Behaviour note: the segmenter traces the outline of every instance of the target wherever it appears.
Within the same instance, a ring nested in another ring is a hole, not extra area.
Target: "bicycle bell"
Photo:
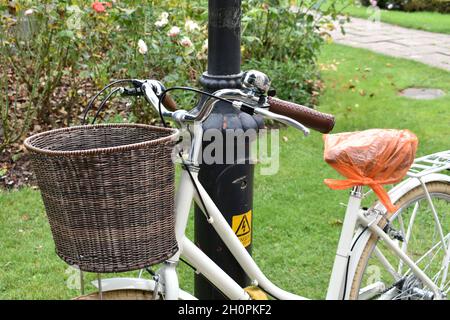
[[[250,70],[243,73],[242,78],[242,85],[246,88],[255,91],[255,93],[262,94],[266,94],[270,87],[271,83],[271,81],[269,77],[265,74],[259,71],[255,70]]]

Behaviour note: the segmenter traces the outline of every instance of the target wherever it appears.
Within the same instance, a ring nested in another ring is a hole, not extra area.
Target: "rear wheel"
[[[449,250],[450,246],[450,184],[445,182],[433,182],[426,185],[436,212],[436,217],[428,202],[426,194],[422,186],[417,187],[408,192],[395,203],[400,209],[390,217],[390,236],[394,238],[398,245],[433,281],[447,297],[450,290]],[[434,299],[433,292],[422,283],[409,269],[376,235],[372,235],[365,246],[355,271],[350,292],[350,299],[360,299],[371,290],[377,293],[369,298],[394,299]],[[382,228],[386,227],[387,219],[382,219],[378,225]],[[376,292],[375,288],[380,288],[380,292]]]

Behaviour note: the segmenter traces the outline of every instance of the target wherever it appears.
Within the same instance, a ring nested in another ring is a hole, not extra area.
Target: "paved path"
[[[373,22],[363,19],[355,18],[351,18],[351,22],[345,25],[346,35],[342,35],[339,29],[332,32],[333,39],[337,43],[367,49],[387,55],[415,60],[426,64],[444,69],[450,70],[450,35],[429,32],[405,28],[384,23],[377,22]]]

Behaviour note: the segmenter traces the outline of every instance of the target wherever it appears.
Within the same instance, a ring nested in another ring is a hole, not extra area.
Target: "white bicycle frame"
[[[246,291],[185,236],[185,232],[193,199],[202,210],[210,223],[252,282],[274,297],[281,300],[303,300],[308,298],[285,291],[278,287],[267,278],[247,251],[208,194],[198,179],[198,172],[194,168],[188,172],[184,167],[181,175],[181,179],[176,197],[176,236],[179,246],[178,252],[162,266],[158,272],[161,282],[156,284],[153,280],[119,278],[102,280],[102,291],[118,289],[131,288],[160,291],[166,299],[196,299],[193,296],[179,289],[176,267],[181,257],[189,263],[195,270],[206,278],[228,298],[234,300],[246,300],[251,299]],[[355,232],[363,227],[380,237],[384,242],[403,262],[434,294],[437,299],[442,298],[439,289],[433,282],[398,246],[378,225],[379,215],[372,216],[360,208],[362,199],[362,187],[354,187],[349,199],[326,298],[334,300],[348,298],[348,289],[344,297],[344,287],[349,285],[344,281],[349,272],[348,264],[352,253],[352,246]],[[201,142],[202,132],[195,132],[191,152],[191,159],[198,159]],[[439,175],[438,179],[449,179],[447,175]],[[402,189],[408,189],[410,184],[404,182]]]

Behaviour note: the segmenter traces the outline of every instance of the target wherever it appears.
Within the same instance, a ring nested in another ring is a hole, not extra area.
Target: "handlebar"
[[[268,97],[267,101],[269,105],[269,110],[277,114],[283,115],[296,120],[297,121],[312,129],[313,129],[322,133],[329,133],[333,128],[335,124],[335,119],[333,115],[320,112],[302,105],[297,104],[272,97]]]
[[[144,80],[146,81],[135,80],[140,82],[140,94],[154,107],[157,112],[161,111],[162,117],[171,117],[176,121],[180,123],[185,122],[202,122],[208,117],[216,104],[220,101],[226,101],[236,108],[251,115],[258,114],[264,117],[278,121],[294,127],[302,131],[306,135],[310,134],[308,128],[324,133],[329,133],[333,128],[335,124],[335,119],[333,115],[320,112],[316,110],[294,103],[282,100],[277,98],[264,96],[260,90],[252,90],[248,85],[243,89],[224,89],[216,91],[212,95],[205,93],[208,97],[200,109],[193,111],[189,111],[178,109],[174,100],[164,92],[165,88],[159,81],[153,80]],[[162,106],[158,102],[163,95]],[[188,88],[183,88],[185,89],[196,90]]]
[[[130,88],[122,88],[121,94],[124,96],[141,96],[143,95],[142,86],[145,82],[146,81],[140,81],[140,85],[138,87]],[[174,112],[174,111],[178,110],[177,104],[169,94],[166,94],[163,99],[162,102],[163,106],[170,111]],[[138,80],[133,80],[136,81]]]
[[[162,102],[163,105],[170,111],[174,112],[178,110],[178,108],[177,104],[169,94],[166,94],[163,99]]]

